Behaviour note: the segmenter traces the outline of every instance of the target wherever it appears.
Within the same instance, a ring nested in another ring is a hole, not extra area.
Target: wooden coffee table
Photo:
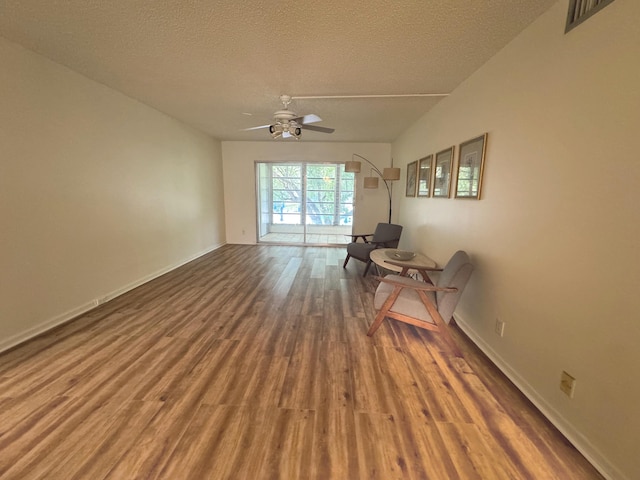
[[[426,282],[432,283],[428,275],[428,271],[438,270],[436,262],[421,253],[416,253],[414,257],[409,260],[404,261],[393,257],[393,253],[397,252],[397,249],[382,248],[371,251],[370,256],[371,260],[379,267],[396,272],[400,273],[401,276],[406,276],[412,270],[417,271]]]

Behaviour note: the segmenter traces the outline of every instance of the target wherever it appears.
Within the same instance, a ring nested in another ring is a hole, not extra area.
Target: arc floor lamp
[[[345,162],[345,172],[359,173],[361,170],[361,162],[353,159],[357,157],[368,163],[371,167],[371,172],[375,172],[383,181],[388,192],[389,204],[389,212],[388,223],[391,223],[392,209],[392,185],[388,183],[400,179],[400,168],[393,168],[393,158],[391,161],[391,167],[384,168],[382,172],[371,162],[362,156],[354,153],[352,156],[352,160]],[[372,175],[364,178],[364,188],[377,189],[379,178]]]

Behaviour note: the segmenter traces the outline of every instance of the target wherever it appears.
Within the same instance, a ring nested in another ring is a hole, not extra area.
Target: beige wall
[[[94,300],[112,296],[223,243],[225,238],[220,143],[150,108],[7,41],[0,39],[0,201],[1,234],[0,351],[91,307]]]
[[[252,244],[256,242],[255,161],[282,161],[331,162],[342,163],[351,159],[353,152],[364,156],[380,169],[390,165],[390,144],[360,143],[296,142],[296,140],[249,142],[222,142],[224,173],[227,243]],[[363,177],[369,175],[370,170],[362,161],[362,170],[356,177],[356,201],[353,228],[355,232],[371,233],[378,222],[386,222],[388,218],[388,199],[387,192],[380,180],[378,190],[362,188]]]
[[[637,441],[640,434],[640,385],[637,368],[640,363],[640,295],[639,217],[640,193],[640,159],[636,145],[640,120],[640,2],[616,1],[567,35],[563,34],[568,1],[560,1],[402,136],[393,146],[393,155],[406,174],[406,163],[487,132],[489,132],[483,198],[479,200],[400,198],[399,221],[407,227],[406,243],[444,263],[458,247],[469,251],[477,268],[457,313],[460,323],[510,376],[610,478],[640,478]],[[574,399],[568,399],[558,388],[562,369],[578,378]],[[496,317],[507,323],[503,339],[493,333]]]

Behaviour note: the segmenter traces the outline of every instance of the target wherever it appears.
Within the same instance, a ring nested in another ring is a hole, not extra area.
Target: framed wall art
[[[415,197],[416,193],[417,175],[418,161],[413,161],[407,165],[406,193],[406,197]]]
[[[454,146],[441,151],[436,154],[433,174],[434,178],[433,185],[433,197],[441,197],[448,198],[450,195],[450,191],[452,167],[454,152]]]
[[[431,194],[431,186],[433,159],[433,155],[430,155],[419,160],[418,169],[418,174],[417,197],[429,197]]]
[[[458,155],[458,161],[456,181],[455,198],[480,199],[484,166],[487,133],[460,144]]]

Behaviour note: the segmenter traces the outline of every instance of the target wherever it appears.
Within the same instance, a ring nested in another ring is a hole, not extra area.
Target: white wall
[[[225,238],[220,143],[138,102],[0,38],[0,215],[2,226],[0,241],[0,351],[90,308],[93,300],[112,296],[223,243]]]
[[[637,444],[640,433],[640,384],[636,367],[640,364],[640,297],[637,292],[640,286],[640,159],[636,143],[640,124],[640,1],[616,1],[567,35],[563,34],[568,1],[560,1],[410,129],[393,146],[392,153],[406,175],[406,163],[487,132],[489,136],[482,200],[399,198],[399,221],[407,227],[405,242],[442,263],[459,247],[469,252],[477,268],[456,314],[461,324],[596,465],[611,478],[640,479],[640,461]],[[562,369],[578,378],[574,399],[568,399],[558,388]],[[493,332],[496,317],[507,323],[503,339]]]
[[[222,148],[224,171],[226,226],[227,242],[237,244],[256,244],[256,212],[255,161],[326,162],[342,163],[352,159],[352,153],[361,155],[369,160],[381,170],[391,164],[390,144],[362,143],[297,142],[293,139],[258,142],[222,142]],[[376,223],[388,221],[388,195],[381,180],[378,189],[363,189],[363,177],[371,174],[366,162],[362,162],[362,170],[356,177],[356,200],[353,229],[357,233],[373,233]]]

